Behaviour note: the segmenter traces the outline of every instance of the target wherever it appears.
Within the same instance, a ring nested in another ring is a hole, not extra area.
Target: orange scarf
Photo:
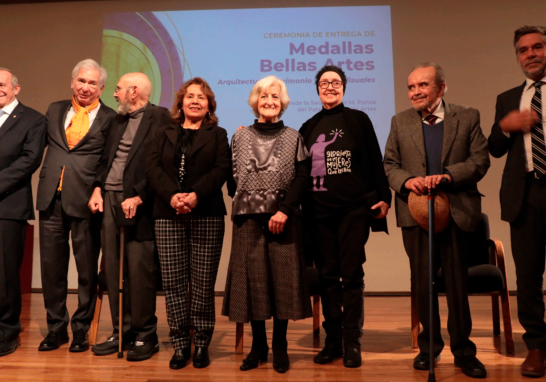
[[[72,106],[76,112],[70,121],[69,125],[65,131],[68,144],[70,150],[74,148],[87,133],[90,127],[89,112],[95,109],[99,106],[99,99],[97,98],[92,104],[87,107],[79,106],[74,95],[72,98]],[[65,167],[63,166],[62,172],[60,178],[60,182],[57,190],[62,191],[62,184]]]

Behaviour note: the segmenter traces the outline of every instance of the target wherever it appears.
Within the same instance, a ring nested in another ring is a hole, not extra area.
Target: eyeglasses
[[[335,81],[330,81],[332,82],[326,81],[320,81],[318,84],[318,86],[322,89],[327,89],[331,83],[332,87],[332,88],[336,89],[340,88],[343,84],[343,82],[341,81],[337,81],[337,80]]]

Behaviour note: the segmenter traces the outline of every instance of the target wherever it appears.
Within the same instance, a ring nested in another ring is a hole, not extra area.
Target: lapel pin
[[[16,118],[16,115],[13,115],[13,118]]]

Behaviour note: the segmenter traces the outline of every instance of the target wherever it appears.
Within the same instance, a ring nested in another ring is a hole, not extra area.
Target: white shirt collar
[[[532,88],[534,83],[538,81],[531,80],[533,79],[526,78],[526,84],[524,88],[524,91],[526,91]],[[539,81],[544,81],[542,82],[546,83],[546,76],[545,76]],[[542,84],[543,87],[546,84]]]
[[[4,111],[6,115],[10,115],[19,103],[16,97],[11,103],[5,106],[0,110],[2,110]]]

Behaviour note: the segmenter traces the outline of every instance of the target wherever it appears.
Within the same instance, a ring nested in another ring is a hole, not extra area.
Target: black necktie
[[[438,118],[440,118],[435,115],[431,114],[430,114],[423,119],[429,123],[429,125],[435,125]]]
[[[531,104],[531,108],[538,114],[538,121],[531,127],[532,149],[533,165],[536,176],[540,178],[546,173],[546,148],[544,138],[544,133],[542,121],[542,111],[541,90],[540,88],[544,82],[538,81],[533,84],[535,91]]]

